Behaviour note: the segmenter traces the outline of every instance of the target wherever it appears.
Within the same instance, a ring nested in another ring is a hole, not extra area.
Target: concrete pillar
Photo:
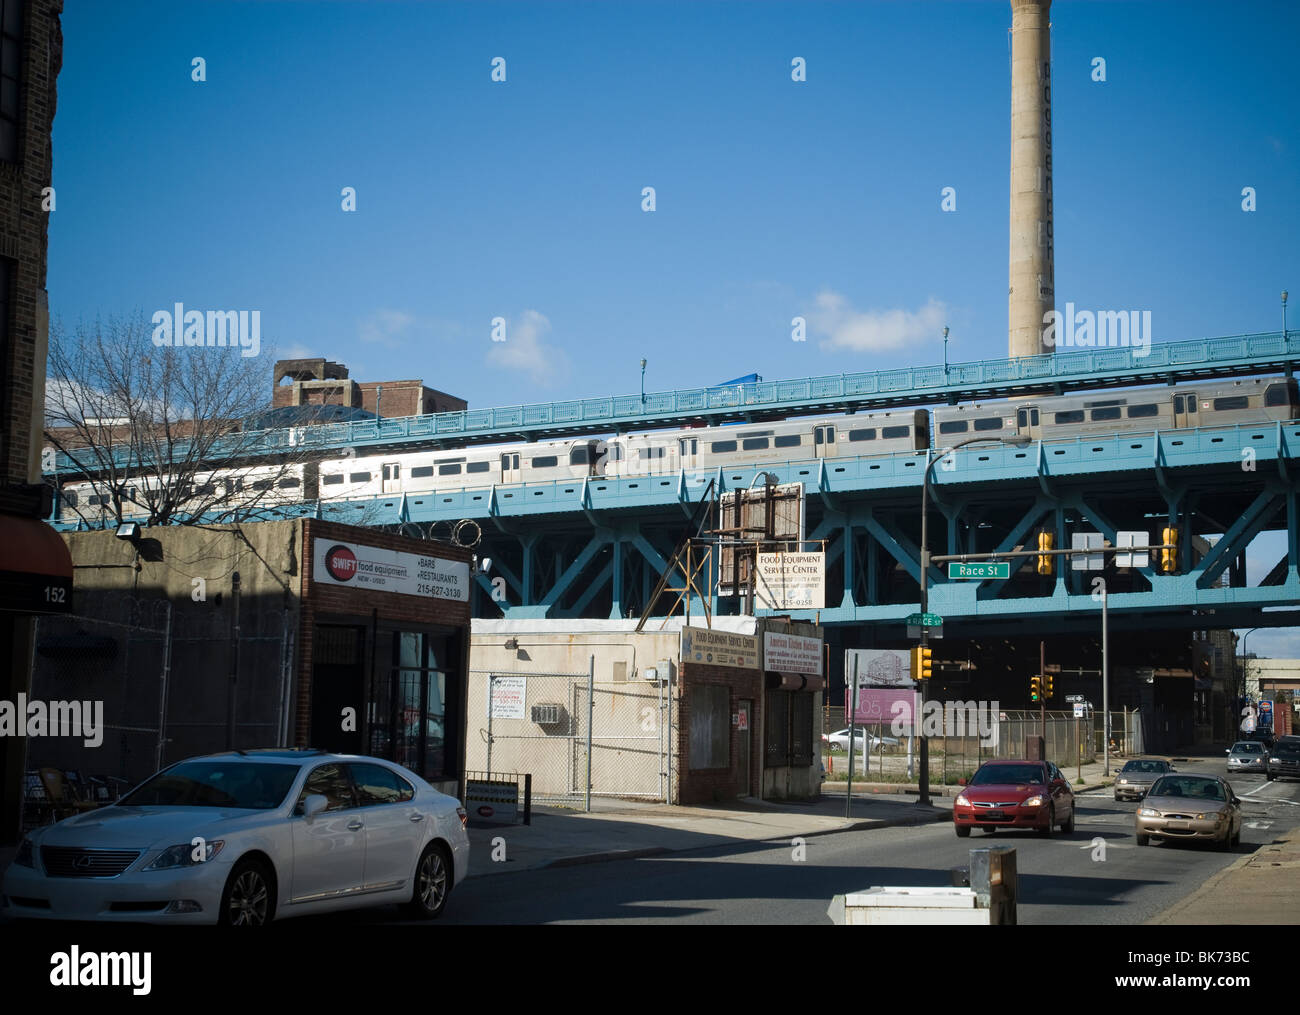
[[[1053,348],[1043,343],[1044,317],[1054,308],[1050,59],[1049,0],[1011,0],[1013,16],[1012,37],[1009,304],[1009,356],[1016,357],[1053,352]]]

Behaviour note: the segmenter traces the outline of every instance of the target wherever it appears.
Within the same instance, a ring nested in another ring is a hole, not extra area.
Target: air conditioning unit
[[[654,667],[646,667],[641,670],[641,676],[644,680],[651,681],[672,681],[673,662],[669,659],[663,659],[658,661]]]
[[[531,719],[533,723],[540,725],[551,725],[559,723],[561,719],[562,708],[560,704],[544,703],[531,706]]]

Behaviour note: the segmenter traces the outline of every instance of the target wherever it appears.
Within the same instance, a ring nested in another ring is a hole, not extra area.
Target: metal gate
[[[667,685],[662,680],[593,681],[593,673],[471,671],[466,768],[486,772],[530,773],[535,803],[589,808],[591,796],[665,801],[668,797],[669,702]]]

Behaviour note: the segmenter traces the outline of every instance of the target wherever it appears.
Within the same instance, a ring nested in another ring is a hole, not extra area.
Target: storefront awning
[[[825,688],[825,678],[819,676],[782,672],[769,672],[766,681],[767,688],[794,691],[804,691],[811,692],[820,691]]]
[[[71,608],[73,565],[68,547],[58,533],[41,520],[13,515],[0,515],[0,611],[35,614],[69,612]]]

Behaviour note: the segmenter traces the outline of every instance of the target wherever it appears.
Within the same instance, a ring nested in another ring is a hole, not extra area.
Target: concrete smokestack
[[[1012,32],[1009,312],[1009,356],[1018,357],[1053,352],[1043,341],[1045,316],[1054,308],[1054,279],[1049,9],[1051,0],[1012,0]]]

